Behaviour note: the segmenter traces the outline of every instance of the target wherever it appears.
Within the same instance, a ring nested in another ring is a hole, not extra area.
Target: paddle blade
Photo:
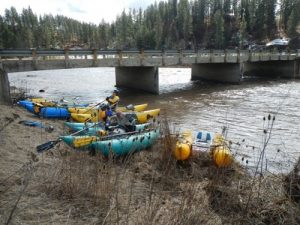
[[[41,153],[48,150],[52,149],[59,141],[60,140],[55,140],[57,141],[50,141],[40,145],[36,147],[36,149],[38,153]]]

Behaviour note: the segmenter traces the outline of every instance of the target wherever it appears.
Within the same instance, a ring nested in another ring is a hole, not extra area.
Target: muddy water
[[[132,103],[141,103],[148,102],[150,108],[162,108],[170,121],[174,130],[192,129],[193,131],[204,130],[215,132],[221,132],[223,126],[227,126],[227,136],[233,141],[241,145],[233,145],[233,150],[236,154],[236,158],[248,167],[254,167],[259,161],[261,151],[266,143],[263,168],[273,172],[286,172],[300,155],[299,135],[300,119],[300,82],[296,80],[246,80],[240,85],[215,84],[190,81],[190,69],[174,68],[164,68],[159,70],[160,78],[160,95],[154,95],[141,92],[135,92],[127,90],[121,90],[121,104],[126,105]],[[25,88],[29,94],[41,96],[55,100],[59,100],[63,97],[70,102],[78,101],[83,102],[99,102],[109,95],[114,88],[115,80],[113,68],[95,68],[89,69],[58,70],[17,73],[9,74],[10,84]],[[270,139],[263,131],[271,132]],[[272,120],[267,120],[270,113]]]

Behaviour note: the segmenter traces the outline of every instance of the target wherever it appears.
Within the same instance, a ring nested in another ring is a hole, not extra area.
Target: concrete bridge
[[[116,86],[139,89],[155,93],[159,93],[159,82],[158,67],[174,67],[183,66],[192,68],[191,80],[195,80],[202,79],[222,82],[237,83],[241,81],[243,74],[270,76],[277,76],[293,78],[300,78],[300,50],[284,52],[272,51],[225,50],[202,50],[197,52],[189,50],[172,50],[160,51],[152,50],[142,51],[74,50],[65,49],[63,50],[33,50],[0,50],[0,102],[9,102],[9,85],[7,73],[37,70],[66,69],[71,68],[102,67],[115,67],[116,82]]]

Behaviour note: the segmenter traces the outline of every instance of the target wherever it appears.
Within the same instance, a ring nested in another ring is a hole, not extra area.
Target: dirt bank
[[[263,176],[253,178],[241,167],[236,162],[232,167],[225,169],[217,169],[207,154],[203,153],[194,154],[193,158],[187,163],[178,165],[170,155],[170,149],[174,143],[171,138],[160,140],[158,144],[151,149],[137,153],[129,157],[115,160],[104,159],[101,155],[91,156],[84,152],[76,152],[61,143],[50,151],[42,154],[37,154],[35,148],[39,144],[55,139],[64,132],[63,122],[58,120],[42,120],[33,117],[23,109],[19,107],[1,106],[0,123],[0,224],[7,224],[300,224],[300,212],[299,205],[291,200],[286,194],[282,175],[273,175]],[[50,134],[43,128],[25,126],[19,122],[24,120],[37,120],[54,127],[54,131]]]

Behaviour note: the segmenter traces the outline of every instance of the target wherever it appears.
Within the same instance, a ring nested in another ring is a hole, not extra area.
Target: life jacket
[[[109,104],[111,105],[111,109],[114,110],[115,110],[120,99],[117,95],[113,96],[110,96],[108,100]]]
[[[36,115],[39,115],[40,112],[42,107],[43,107],[43,105],[39,103],[34,103],[34,108],[33,106],[34,112]]]

